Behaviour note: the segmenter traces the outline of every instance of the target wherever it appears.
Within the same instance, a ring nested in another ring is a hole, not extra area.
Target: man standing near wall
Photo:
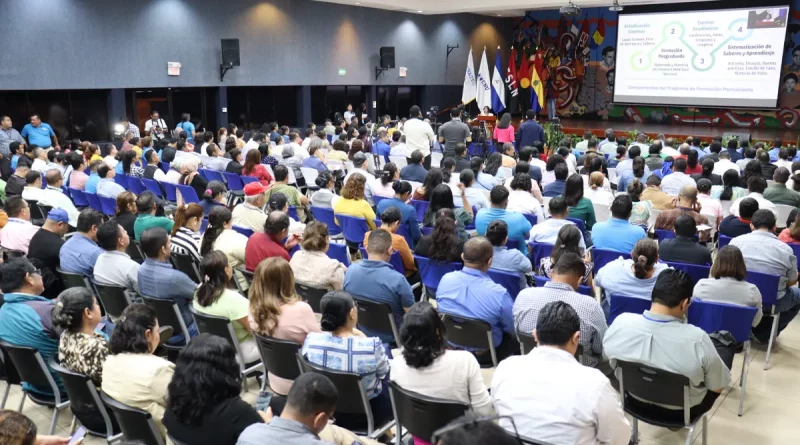
[[[431,168],[431,145],[435,139],[435,135],[430,125],[426,122],[422,120],[422,113],[419,106],[415,105],[411,107],[409,119],[405,123],[403,128],[406,138],[406,143],[410,151],[418,150],[424,155],[423,165],[427,171]],[[452,146],[454,151],[455,145]]]
[[[30,118],[30,123],[25,125],[21,133],[22,137],[27,139],[29,145],[35,145],[46,149],[52,147],[60,150],[57,137],[52,128],[49,124],[42,122],[38,114],[33,114]]]
[[[460,107],[453,107],[450,112],[451,117],[451,121],[444,124],[439,128],[439,142],[445,144],[444,149],[444,157],[455,157],[455,148],[458,143],[464,143],[469,144],[472,140],[470,127],[465,123],[461,121],[460,116],[461,111]]]
[[[527,111],[526,116],[526,120],[519,127],[518,132],[518,136],[516,139],[516,148],[518,152],[524,147],[532,146],[535,141],[546,142],[543,127],[535,120],[536,116],[536,112],[532,109]]]

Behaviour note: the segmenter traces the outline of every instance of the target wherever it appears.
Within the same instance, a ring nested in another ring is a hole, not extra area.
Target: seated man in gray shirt
[[[99,228],[97,234],[97,244],[106,251],[98,257],[93,271],[95,282],[100,285],[123,287],[133,295],[136,295],[138,288],[137,282],[138,278],[139,265],[125,252],[130,244],[130,239],[126,231],[114,220],[103,223]]]
[[[692,418],[696,418],[711,409],[721,392],[731,381],[730,369],[734,354],[724,353],[728,361],[724,362],[708,334],[698,327],[683,322],[688,310],[693,293],[693,282],[686,273],[673,269],[667,269],[659,275],[653,289],[651,309],[641,314],[625,313],[618,316],[605,334],[603,348],[605,355],[612,360],[621,360],[640,363],[688,377],[690,382],[689,394]],[[652,416],[663,419],[675,419],[682,423],[684,408],[675,406],[662,406],[632,397],[626,397],[625,405],[635,406],[637,411],[649,411]]]

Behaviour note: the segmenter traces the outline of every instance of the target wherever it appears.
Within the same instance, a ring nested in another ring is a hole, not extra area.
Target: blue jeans
[[[557,116],[556,99],[548,99],[547,102],[548,115],[550,120],[554,120]]]
[[[170,337],[166,344],[173,346],[178,346],[183,345],[188,343],[183,334],[184,333],[178,333]],[[187,328],[190,338],[196,337],[199,333],[196,325],[197,324],[193,323],[189,325],[188,324]],[[172,328],[175,329],[175,327]]]
[[[800,310],[800,288],[796,287],[787,288],[783,297],[778,299],[775,308],[775,312],[780,313],[780,319],[778,323],[778,334],[786,328],[789,324],[797,315]],[[773,321],[771,317],[765,317],[752,331],[755,336],[762,342],[768,342]]]

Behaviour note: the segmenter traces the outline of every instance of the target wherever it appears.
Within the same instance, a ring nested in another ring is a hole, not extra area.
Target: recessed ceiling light
[[[423,13],[423,11],[422,10],[418,10],[417,13]]]
[[[361,3],[360,2],[356,2],[355,5],[361,5]]]
[[[502,14],[497,14],[497,17],[502,17]]]

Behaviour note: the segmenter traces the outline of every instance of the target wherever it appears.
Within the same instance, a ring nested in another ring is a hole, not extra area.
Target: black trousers
[[[426,156],[425,156],[423,160],[423,166],[426,170],[430,170],[431,168],[431,156],[430,154]]]
[[[520,352],[520,346],[516,336],[503,332],[502,341],[500,345],[495,345],[496,358],[498,363],[512,355],[518,355]],[[474,353],[480,365],[485,366],[493,366],[490,351],[486,350],[484,351],[479,351]]]
[[[677,423],[683,423],[683,410],[670,409],[644,402],[634,398],[626,394],[625,405],[630,408],[634,409],[638,412],[645,413],[650,416],[667,421],[671,421]],[[690,418],[692,422],[707,412],[712,408],[720,393],[708,391],[701,403],[690,408]]]

